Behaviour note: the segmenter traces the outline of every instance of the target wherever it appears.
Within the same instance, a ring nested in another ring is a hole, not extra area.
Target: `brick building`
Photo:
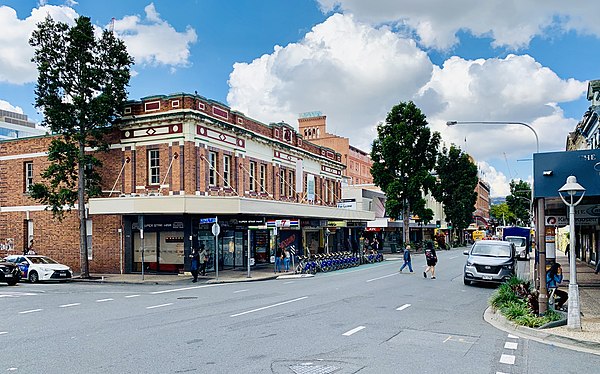
[[[338,153],[304,140],[292,127],[284,123],[263,124],[229,108],[225,105],[201,96],[183,94],[151,96],[127,103],[121,123],[111,139],[111,151],[97,155],[102,160],[103,196],[88,201],[88,233],[90,268],[92,272],[136,272],[140,271],[181,272],[189,267],[188,255],[193,245],[204,244],[211,252],[209,268],[214,269],[217,257],[220,269],[247,266],[249,247],[251,264],[270,263],[278,246],[295,245],[300,252],[306,248],[324,252],[326,243],[334,250],[342,247],[342,238],[333,233],[325,241],[327,220],[340,221],[363,226],[375,216],[370,212],[341,210],[334,207],[341,194],[341,183],[344,166]],[[32,239],[36,250],[79,270],[79,239],[77,212],[67,213],[61,223],[27,194],[28,184],[40,181],[40,174],[48,164],[46,153],[51,136],[0,142],[0,231],[1,255],[22,251]],[[216,242],[211,230],[216,219],[221,232]]]
[[[341,155],[341,161],[346,166],[343,175],[348,178],[348,184],[373,184],[373,179],[371,173],[372,162],[368,153],[350,145],[348,138],[328,133],[326,127],[326,117],[318,112],[309,112],[301,115],[298,120],[300,133],[306,139],[316,144],[330,148]]]

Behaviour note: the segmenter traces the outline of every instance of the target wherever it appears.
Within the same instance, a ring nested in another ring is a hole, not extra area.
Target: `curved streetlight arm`
[[[562,194],[559,191],[559,195],[564,204],[568,206],[577,206],[582,200],[585,194],[585,191],[584,191],[577,201],[578,202],[573,203],[573,195],[569,195],[571,196],[571,201],[570,203],[566,201]]]
[[[509,125],[513,124],[525,126],[531,130],[534,134],[536,139],[536,153],[539,153],[539,138],[537,133],[535,129],[527,123],[515,121],[447,121],[446,124],[447,126],[460,125],[464,124],[468,125],[469,124],[479,124],[502,125]]]

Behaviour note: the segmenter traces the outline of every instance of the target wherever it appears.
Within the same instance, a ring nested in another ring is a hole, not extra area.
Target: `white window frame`
[[[280,196],[282,197],[286,196],[286,190],[285,186],[286,176],[286,171],[283,169],[281,169],[279,174],[280,184]]]
[[[231,169],[232,157],[229,155],[224,155],[223,160],[223,171],[224,187],[227,188],[231,188]]]
[[[24,163],[25,191],[27,193],[29,192],[29,188],[33,183],[33,163],[34,162],[30,161]]]
[[[217,184],[216,174],[217,164],[217,153],[212,151],[210,152],[209,153],[209,173],[208,171],[209,179],[209,186],[216,186]]]
[[[148,167],[148,185],[160,185],[160,153],[158,149],[149,149],[147,153]]]
[[[261,163],[259,166],[259,172],[260,190],[261,192],[265,192],[266,180],[266,165]]]
[[[252,191],[256,191],[256,163],[257,162],[251,161],[249,167],[249,190]]]
[[[287,193],[287,194],[289,197],[293,197],[294,195],[293,187],[295,179],[294,178],[294,172],[290,170],[287,174],[288,174]]]

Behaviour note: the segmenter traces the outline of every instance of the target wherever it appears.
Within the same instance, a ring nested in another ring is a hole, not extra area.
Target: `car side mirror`
[[[464,255],[468,255],[469,254],[469,250],[464,250],[463,253]]]

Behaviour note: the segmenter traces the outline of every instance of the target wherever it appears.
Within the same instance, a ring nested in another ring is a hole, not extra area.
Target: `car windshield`
[[[59,263],[49,257],[45,257],[41,256],[43,257],[28,257],[29,260],[34,264],[57,264]]]
[[[474,246],[471,252],[472,255],[486,256],[495,257],[510,257],[511,253],[510,252],[510,246],[506,245],[492,244],[479,244]]]
[[[511,242],[515,244],[515,246],[521,246],[521,247],[526,245],[525,240],[525,238],[519,237],[508,237],[507,236],[506,241]]]

